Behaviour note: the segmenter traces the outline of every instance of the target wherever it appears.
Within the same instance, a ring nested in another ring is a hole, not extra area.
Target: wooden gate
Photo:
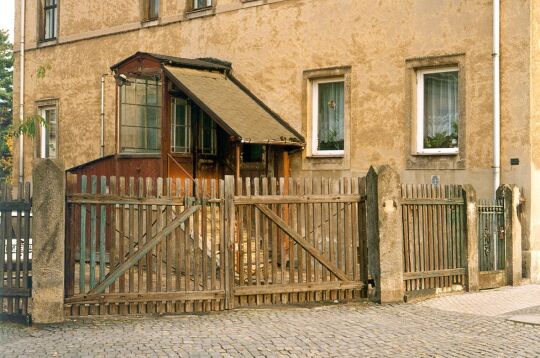
[[[367,269],[365,187],[365,178],[343,178],[338,180],[315,178],[280,180],[274,178],[236,179],[227,176],[225,184],[227,215],[226,222],[230,247],[231,272],[228,277],[232,290],[228,293],[231,306],[258,305],[360,298],[365,292],[368,274]]]
[[[462,187],[458,185],[435,186],[431,185],[402,185],[402,208],[403,232],[404,278],[407,295],[433,294],[437,289],[451,289],[455,285],[463,286],[466,278],[466,210]]]
[[[0,185],[0,314],[0,319],[5,317],[29,322],[30,318],[31,280],[31,213],[30,182],[23,185],[19,184],[15,195],[11,186],[6,184]]]
[[[68,178],[66,254],[66,314],[74,316],[91,314],[162,313],[219,310],[224,308],[225,290],[223,276],[222,235],[223,181],[211,180],[175,180],[158,178],[156,182],[149,178],[111,178],[91,176],[89,184],[86,176]]]
[[[230,175],[224,180],[177,180],[121,178],[68,177],[67,212],[65,306],[67,315],[146,313],[167,313],[229,309],[235,306],[331,300],[344,300],[365,297],[367,278],[365,178],[321,179],[235,179]]]

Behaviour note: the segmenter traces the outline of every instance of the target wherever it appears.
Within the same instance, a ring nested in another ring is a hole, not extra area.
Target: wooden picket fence
[[[170,313],[229,309],[237,306],[346,299],[356,299],[365,295],[367,268],[365,193],[365,178],[319,179],[235,179],[229,176],[222,180],[207,179],[191,180],[109,177],[91,177],[68,175],[66,222],[66,242],[65,309],[67,315]]]
[[[466,210],[462,187],[458,185],[435,186],[431,185],[402,185],[402,194],[403,244],[404,270],[405,290],[411,291],[433,290],[439,288],[450,288],[454,285],[464,285],[466,276]]]
[[[24,184],[20,183],[16,189],[7,184],[0,185],[0,316],[7,316],[11,318],[29,320],[31,297],[31,200],[30,183]]]

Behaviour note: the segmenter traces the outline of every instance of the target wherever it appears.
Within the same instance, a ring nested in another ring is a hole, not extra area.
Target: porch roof
[[[200,107],[230,135],[245,143],[297,146],[304,146],[303,137],[254,95],[227,71],[213,71],[173,66],[164,64],[163,66],[165,74],[188,96]]]

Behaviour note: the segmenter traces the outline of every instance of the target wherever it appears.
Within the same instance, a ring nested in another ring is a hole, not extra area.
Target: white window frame
[[[432,69],[418,70],[416,74],[416,95],[417,99],[416,110],[417,133],[416,138],[417,150],[417,154],[424,155],[454,155],[459,154],[459,148],[424,148],[424,100],[425,102],[424,93],[424,75],[428,74],[450,72],[459,72],[459,67],[455,66],[447,67]],[[460,118],[458,120],[458,138],[460,128],[459,124]],[[460,90],[458,82],[458,99]]]
[[[343,82],[344,90],[345,92],[345,80],[344,76],[339,76],[337,77],[333,77],[317,79],[311,79],[312,87],[312,93],[311,97],[312,105],[311,128],[312,144],[311,153],[313,156],[324,157],[343,157],[345,152],[346,140],[347,135],[346,133],[345,118],[347,110],[345,100],[344,107],[343,121],[344,141],[344,150],[318,150],[318,125],[319,117],[318,119],[319,105],[319,92],[318,90],[319,84],[326,83]]]
[[[211,122],[211,128],[210,139],[211,143],[210,152],[204,152],[204,116],[205,116],[204,112],[200,111],[199,120],[199,145],[200,153],[203,155],[213,156],[217,155],[217,125],[212,118],[208,116]]]
[[[199,6],[198,4],[198,0],[192,0],[193,2],[192,1],[193,6],[193,10],[203,9],[204,8],[212,6],[212,0],[206,0],[206,5],[204,6]]]
[[[171,120],[171,152],[177,154],[187,154],[191,153],[191,134],[192,130],[191,121],[191,107],[186,100],[178,98],[173,98],[171,102],[172,106],[171,113],[172,113]],[[176,108],[178,100],[185,103],[186,107],[186,134],[185,132],[186,137],[187,151],[177,151],[175,146],[176,142]]]
[[[53,110],[55,111],[56,139],[56,152],[55,156],[51,157],[46,155],[47,151],[46,145],[47,145],[48,130],[49,122],[43,123],[41,124],[40,133],[40,158],[46,159],[47,158],[53,158],[53,159],[58,157],[58,111],[57,106],[51,105],[53,106],[47,106],[39,107],[39,115],[45,120],[47,120],[46,111]]]

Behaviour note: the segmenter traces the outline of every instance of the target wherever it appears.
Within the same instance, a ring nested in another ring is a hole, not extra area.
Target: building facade
[[[118,83],[120,73],[110,67],[139,52],[189,59],[216,59],[231,64],[231,73],[272,113],[276,114],[296,133],[300,148],[289,148],[291,173],[296,176],[323,175],[327,176],[364,175],[370,165],[390,164],[399,172],[403,183],[469,183],[475,187],[481,199],[493,196],[493,117],[492,24],[493,2],[481,0],[400,0],[379,2],[356,0],[118,0],[111,4],[96,0],[80,2],[69,0],[25,0],[24,116],[40,114],[50,123],[34,141],[25,139],[24,152],[16,151],[15,163],[23,156],[23,173],[15,167],[14,176],[31,177],[32,158],[39,156],[61,158],[67,167],[74,167],[107,156],[122,157],[122,90]],[[533,0],[502,0],[501,5],[501,182],[520,185],[523,192],[522,219],[524,274],[536,282],[540,281],[540,49],[540,2]],[[19,115],[20,79],[21,2],[17,0],[15,48],[16,60],[14,97],[15,119]],[[287,164],[276,156],[271,173],[280,175]],[[144,135],[151,132],[146,121]],[[242,152],[242,163],[249,155]],[[102,77],[104,98],[101,104]],[[170,173],[161,169],[161,175]]]

